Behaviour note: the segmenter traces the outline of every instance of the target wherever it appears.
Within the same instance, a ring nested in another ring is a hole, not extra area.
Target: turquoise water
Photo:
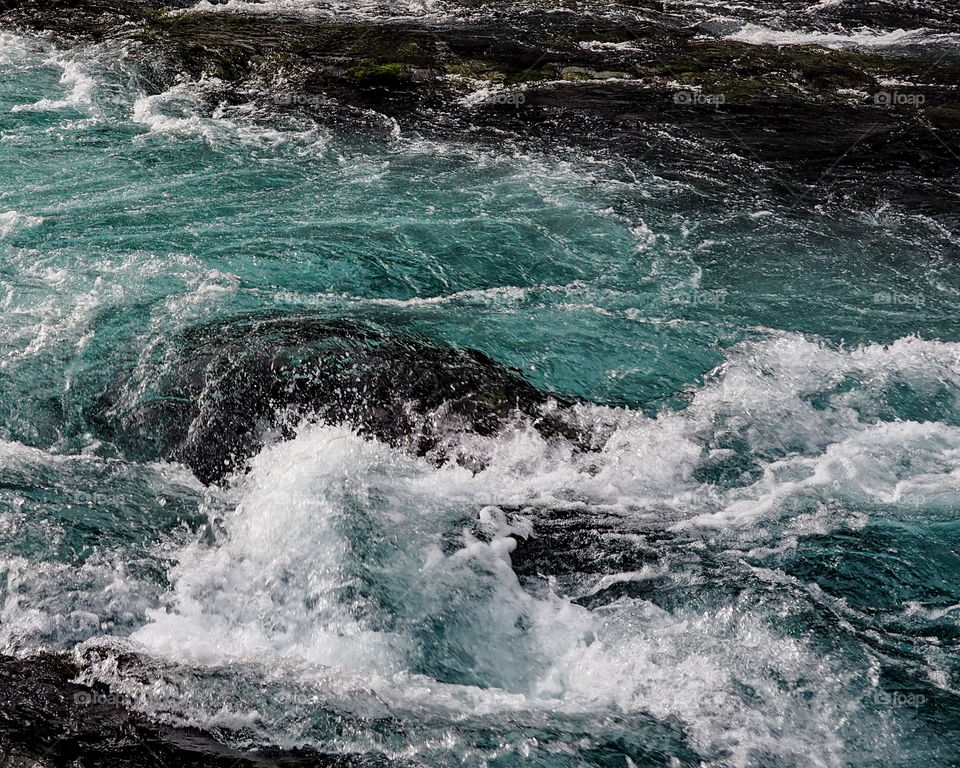
[[[230,731],[242,744],[311,744],[332,751],[367,751],[439,765],[947,766],[960,761],[960,342],[958,236],[937,220],[887,204],[860,208],[853,198],[785,195],[781,178],[747,158],[719,157],[678,137],[669,149],[690,159],[668,172],[648,161],[413,136],[347,137],[304,119],[278,117],[268,104],[220,105],[216,83],[186,84],[148,96],[133,58],[110,46],[69,51],[0,32],[0,648],[18,655],[49,648],[76,652],[90,679],[106,680],[154,716]],[[436,467],[333,425],[304,425],[294,440],[266,447],[226,489],[204,488],[185,467],[126,453],[99,433],[94,411],[119,375],[132,369],[145,378],[156,355],[182,331],[207,322],[272,309],[365,320],[492,356],[548,391],[584,399],[577,416],[604,437],[600,451],[582,455],[518,423],[496,436],[463,438],[487,468]],[[549,518],[557,509],[613,525],[602,536],[557,540],[562,566],[544,556],[540,575],[511,558],[512,534],[551,542]]]

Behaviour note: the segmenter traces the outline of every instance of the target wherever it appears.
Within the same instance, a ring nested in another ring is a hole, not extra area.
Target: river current
[[[136,57],[115,43],[67,48],[0,30],[0,649],[11,655],[64,650],[79,658],[85,680],[106,682],[153,718],[223,732],[239,746],[301,745],[435,766],[949,766],[960,760],[960,245],[949,223],[894,203],[784,194],[778,175],[744,156],[713,157],[686,136],[664,138],[690,164],[668,175],[651,162],[604,153],[423,137],[388,128],[382,136],[353,135],[271,108],[269,97],[229,105],[218,101],[216,81],[185,82],[158,94],[145,87]],[[222,486],[204,486],[184,466],[126,450],[101,434],[91,413],[122,371],[146,379],[160,348],[191,327],[265,311],[375,323],[444,345],[479,350],[549,392],[577,398],[576,418],[598,437],[593,452],[545,438],[521,418],[494,435],[457,435],[458,448],[484,459],[478,466],[438,465],[335,424],[304,421],[292,440],[271,442]],[[797,34],[826,45],[899,45],[897,30],[792,29],[753,16],[711,22],[725,34],[758,41]]]

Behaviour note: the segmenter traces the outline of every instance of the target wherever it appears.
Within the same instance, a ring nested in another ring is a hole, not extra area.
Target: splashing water
[[[438,765],[949,765],[960,725],[958,506],[960,499],[960,346],[954,314],[959,286],[955,235],[933,219],[888,205],[865,211],[848,202],[796,211],[773,193],[761,170],[701,190],[699,177],[665,179],[641,162],[397,136],[383,141],[344,137],[306,120],[280,119],[256,105],[217,105],[215,81],[144,94],[134,65],[108,45],[68,51],[2,32],[0,51],[0,151],[14,159],[0,195],[0,637],[5,652],[26,655],[43,648],[74,651],[87,679],[107,682],[157,719],[242,731],[250,743],[311,744],[329,751],[368,751]],[[593,441],[587,452],[518,418],[496,434],[450,434],[443,449],[475,458],[471,466],[427,461],[338,425],[306,418],[287,441],[270,443],[224,488],[205,488],[182,466],[123,452],[90,416],[120,376],[146,370],[158,349],[192,327],[264,310],[360,319],[490,355],[543,389],[583,399],[567,414]]]

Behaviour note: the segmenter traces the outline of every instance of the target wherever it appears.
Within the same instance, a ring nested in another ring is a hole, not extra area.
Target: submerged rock
[[[545,435],[576,435],[556,414],[557,399],[539,391],[516,373],[479,352],[435,345],[411,335],[389,332],[373,325],[305,316],[261,316],[236,319],[191,330],[171,342],[155,363],[130,373],[109,397],[116,400],[98,418],[115,441],[142,455],[160,456],[186,463],[203,483],[217,482],[257,452],[270,437],[290,437],[298,421],[310,417],[332,424],[348,424],[367,436],[443,461],[442,439],[452,431],[493,435],[514,415],[523,415]]]
[[[154,722],[130,707],[123,697],[113,694],[105,687],[91,687],[72,682],[80,672],[67,656],[42,654],[24,659],[0,656],[0,765],[11,768],[100,768],[243,768],[313,768],[367,765],[387,765],[388,761],[376,755],[331,755],[307,749],[270,749],[242,751],[227,746],[208,733],[198,729],[173,727]]]

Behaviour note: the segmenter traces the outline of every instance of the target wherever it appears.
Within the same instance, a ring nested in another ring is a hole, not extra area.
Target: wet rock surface
[[[190,331],[172,342],[154,366],[132,375],[107,396],[114,401],[100,417],[113,438],[141,453],[185,462],[204,483],[218,481],[257,452],[270,437],[290,437],[301,418],[312,418],[333,424],[348,424],[368,436],[444,462],[442,438],[453,431],[493,435],[515,414],[528,418],[546,436],[576,437],[551,408],[557,401],[480,352],[433,345],[423,339],[365,324],[303,316],[247,317]]]
[[[374,755],[356,757],[324,754],[310,750],[273,748],[264,750],[244,752],[226,746],[213,736],[198,729],[173,727],[156,723],[128,707],[122,696],[112,695],[106,687],[94,688],[72,682],[80,672],[68,656],[44,654],[24,659],[0,656],[0,765],[12,768],[91,768],[98,766],[117,768],[273,768],[314,768],[388,765],[386,760]]]
[[[576,144],[594,151],[638,157],[668,170],[704,161],[682,148],[695,141],[700,156],[736,156],[780,169],[786,198],[798,201],[834,193],[884,196],[952,221],[955,183],[960,166],[960,56],[935,47],[891,51],[835,50],[813,45],[760,45],[720,38],[730,24],[679,16],[669,4],[642,4],[634,9],[605,3],[566,8],[554,5],[490,5],[422,18],[342,19],[326,16],[191,10],[186,2],[157,5],[127,0],[59,1],[5,0],[0,3],[0,26],[25,28],[67,39],[124,38],[137,46],[158,90],[182,76],[220,78],[223,100],[264,100],[279,112],[306,112],[328,125],[388,132],[393,130],[483,141],[517,140],[539,146]],[[908,19],[887,4],[872,4],[859,12],[863,23],[927,23],[946,32],[955,31],[956,19],[945,11]],[[824,30],[855,23],[847,5],[812,14],[811,24]],[[677,145],[661,140],[664,127],[683,140]]]

